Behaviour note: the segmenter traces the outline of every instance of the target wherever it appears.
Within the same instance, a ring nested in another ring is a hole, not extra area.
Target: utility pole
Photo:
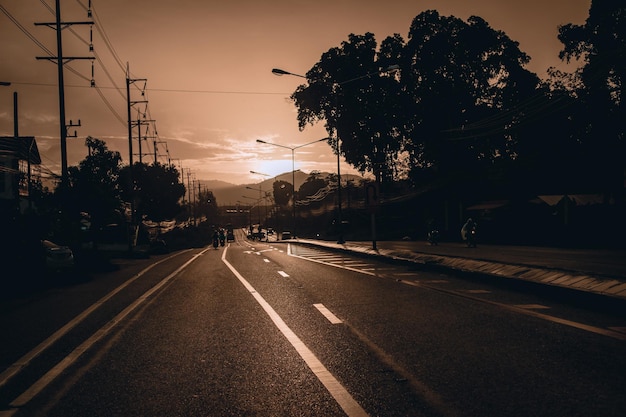
[[[36,57],[37,60],[44,59],[52,61],[56,61],[58,72],[59,103],[60,119],[60,135],[61,157],[61,175],[62,183],[66,183],[67,177],[67,147],[66,143],[67,135],[67,126],[65,120],[65,106],[64,83],[64,77],[63,72],[64,64],[72,60],[81,59],[94,60],[94,57],[63,56],[62,45],[62,30],[73,25],[93,25],[94,21],[66,22],[62,22],[60,8],[60,0],[55,0],[56,5],[56,21],[52,23],[35,23],[35,25],[41,25],[49,27],[56,30],[57,50],[57,57]]]
[[[135,214],[134,191],[133,164],[133,147],[132,143],[133,137],[132,133],[133,123],[131,113],[131,109],[135,104],[148,102],[144,100],[138,101],[131,101],[130,91],[130,87],[132,83],[143,81],[145,86],[146,79],[131,79],[130,76],[129,64],[127,62],[126,77],[127,109],[128,123],[128,135],[129,157],[129,187],[131,211],[130,221],[131,231],[135,223]],[[129,239],[129,251],[132,251],[132,239]],[[142,94],[143,96],[143,89]]]
[[[158,141],[156,140],[156,136],[152,137],[154,140],[153,139],[154,153],[154,164],[156,165],[158,161],[158,150],[157,148],[158,144],[163,143],[168,143],[165,141]],[[172,164],[167,164],[170,165]],[[169,158],[168,159],[169,161]]]
[[[142,138],[141,133],[141,126],[147,125],[150,123],[156,121],[154,120],[142,120],[138,119],[134,124],[138,127],[138,150],[139,162],[142,163],[142,157],[144,153],[143,154],[142,147],[142,139],[147,139],[147,134],[146,132],[146,136]]]
[[[193,218],[193,212],[192,201],[193,190],[190,185],[190,179],[191,173],[188,169],[187,172],[187,184],[188,196],[189,212],[189,216]],[[195,225],[195,217],[193,221],[194,227]]]

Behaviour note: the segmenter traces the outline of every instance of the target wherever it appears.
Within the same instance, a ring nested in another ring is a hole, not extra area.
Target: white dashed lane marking
[[[318,310],[323,315],[328,319],[330,323],[335,324],[339,324],[343,322],[338,318],[329,310],[322,304],[314,304],[314,305]]]

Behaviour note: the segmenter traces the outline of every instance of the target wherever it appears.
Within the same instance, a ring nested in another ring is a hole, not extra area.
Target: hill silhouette
[[[287,172],[257,183],[239,184],[234,184],[217,180],[199,180],[202,189],[212,191],[217,201],[218,206],[232,205],[236,205],[238,201],[246,201],[246,204],[253,203],[253,201],[242,196],[258,197],[258,189],[271,192],[273,189],[273,184],[275,180],[284,181],[291,184],[292,180],[292,172]],[[309,177],[311,173],[306,173],[296,169],[295,174],[296,191]],[[358,181],[364,178],[359,176],[350,174],[342,175],[342,182],[348,179]],[[320,171],[319,176],[324,179],[333,174]],[[254,190],[246,189],[247,186],[256,189]]]

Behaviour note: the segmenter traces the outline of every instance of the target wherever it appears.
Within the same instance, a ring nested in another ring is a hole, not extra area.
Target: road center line
[[[240,281],[265,311],[274,323],[296,350],[307,365],[329,392],[349,417],[365,417],[369,415],[365,411],[339,382],[325,367],[313,353],[286,324],[278,314],[244,277],[226,260],[226,254],[227,250],[223,250],[222,261]]]
[[[326,317],[332,324],[338,324],[343,323],[341,322],[343,321],[338,318],[329,310],[322,304],[313,304],[313,306],[317,308],[320,313]]]

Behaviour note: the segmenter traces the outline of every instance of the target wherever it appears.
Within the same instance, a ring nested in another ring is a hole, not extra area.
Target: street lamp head
[[[269,143],[265,141],[260,139],[257,139],[256,142],[261,143]]]
[[[271,176],[271,175],[264,173],[251,170],[250,173],[252,174],[266,176]]]
[[[10,86],[11,84],[11,82],[6,82],[0,81],[0,86]]]
[[[278,76],[287,75],[298,76],[296,77],[306,78],[306,77],[302,75],[289,72],[281,69],[275,68],[273,68],[272,71],[273,74]]]

